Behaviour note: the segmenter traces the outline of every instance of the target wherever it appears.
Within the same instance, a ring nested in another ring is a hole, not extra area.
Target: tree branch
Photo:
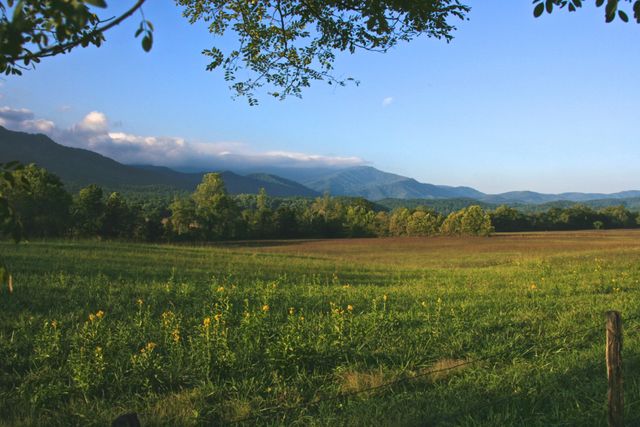
[[[144,4],[146,0],[138,0],[132,7],[119,17],[100,28],[95,29],[85,36],[75,41],[66,43],[61,45],[55,45],[41,50],[35,53],[32,53],[16,58],[15,61],[23,61],[27,59],[31,60],[35,58],[42,58],[55,55],[78,46],[84,41],[94,35],[101,34],[118,25],[135,13]]]

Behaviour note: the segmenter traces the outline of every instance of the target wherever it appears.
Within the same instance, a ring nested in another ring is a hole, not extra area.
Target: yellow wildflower
[[[91,322],[95,321],[96,317],[93,313],[90,313],[89,316],[89,321],[91,321]]]
[[[58,323],[56,320],[52,320],[51,322],[51,326],[53,329],[57,329]]]
[[[174,315],[171,311],[166,311],[161,314],[162,319],[162,322],[165,327],[169,325]]]
[[[530,287],[531,290],[535,290],[537,289],[537,285],[534,283],[532,283]]]
[[[348,305],[347,308],[348,311],[353,311],[353,307],[352,305]]]
[[[149,352],[150,352],[154,350],[156,348],[156,344],[153,342],[148,342],[143,350],[147,349],[145,350]],[[141,351],[143,352],[145,351]]]
[[[264,312],[268,312],[270,309],[269,305],[266,304],[262,306],[262,311]]]
[[[203,325],[206,329],[207,328],[209,327],[211,322],[211,318],[209,317],[207,317],[203,319]]]
[[[387,302],[388,298],[388,297],[385,293],[383,296],[383,301],[386,302]]]
[[[104,311],[100,310],[98,312],[97,311],[95,316],[99,319],[102,319],[104,316],[105,315]]]
[[[289,315],[293,315],[295,313],[295,309],[292,307],[290,307],[288,313],[289,311]]]
[[[144,301],[143,300],[139,298],[138,300],[137,298],[136,304],[141,307],[144,303]]]
[[[179,328],[178,330],[177,328],[172,331],[172,337],[173,341],[177,343],[178,342],[180,341],[180,335]]]
[[[225,288],[223,286],[219,286],[217,289],[217,292],[224,292]]]

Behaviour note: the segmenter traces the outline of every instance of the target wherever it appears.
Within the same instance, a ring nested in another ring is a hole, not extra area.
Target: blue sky
[[[339,55],[335,74],[355,77],[361,82],[358,87],[334,88],[317,81],[300,99],[274,100],[262,93],[258,107],[250,107],[244,99],[234,100],[220,72],[205,72],[206,59],[199,52],[223,41],[213,38],[203,25],[189,25],[172,2],[150,2],[144,12],[156,27],[154,49],[145,54],[132,36],[139,22],[138,16],[107,34],[107,42],[101,49],[89,48],[43,61],[36,70],[19,77],[6,77],[0,85],[0,109],[50,134],[61,143],[87,147],[124,161],[187,166],[205,164],[209,155],[231,154],[248,161],[348,164],[362,163],[430,183],[469,186],[492,193],[512,190],[610,192],[640,188],[639,86],[636,79],[640,68],[640,24],[604,23],[603,10],[589,5],[574,15],[564,12],[533,19],[531,1],[469,1],[473,9],[467,22],[459,22],[453,43],[421,38],[384,54],[365,53]],[[108,141],[91,135],[110,135]]]

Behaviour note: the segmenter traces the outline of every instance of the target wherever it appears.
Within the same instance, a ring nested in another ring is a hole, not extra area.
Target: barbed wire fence
[[[278,416],[282,417],[290,413],[333,402],[345,401],[360,395],[377,392],[383,390],[392,388],[422,379],[429,378],[459,369],[466,366],[475,365],[485,362],[498,362],[507,358],[512,361],[524,357],[536,350],[537,345],[532,345],[521,351],[515,351],[511,349],[505,349],[467,360],[445,367],[431,369],[373,386],[362,388],[354,391],[341,393],[331,396],[310,400],[296,405],[268,407],[252,413],[246,416],[231,420],[226,424],[239,425],[257,422]],[[438,426],[452,423],[468,414],[509,402],[521,397],[521,393],[514,393],[509,395],[482,402],[467,408],[463,411],[438,416],[424,422],[424,426]],[[557,342],[572,338],[580,337],[583,342],[597,333],[602,335],[603,329],[602,325],[592,326],[580,328],[546,337],[547,342]],[[640,425],[640,414],[626,421],[628,426]],[[640,313],[625,317],[625,322],[640,321]],[[627,407],[640,405],[640,399],[627,404]],[[640,325],[633,328],[629,328],[626,332],[635,332],[640,331]],[[433,359],[432,364],[438,361]]]

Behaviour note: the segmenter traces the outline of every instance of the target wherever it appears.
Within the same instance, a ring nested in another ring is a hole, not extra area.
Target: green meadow
[[[0,426],[104,426],[125,412],[138,412],[143,426],[248,425],[600,426],[607,422],[604,312],[620,310],[624,324],[625,415],[630,426],[640,415],[640,231],[596,231],[568,233],[499,234],[486,238],[454,237],[245,242],[197,246],[161,245],[90,241],[34,241],[18,244],[0,243],[0,256],[14,276],[14,293],[0,289]]]

